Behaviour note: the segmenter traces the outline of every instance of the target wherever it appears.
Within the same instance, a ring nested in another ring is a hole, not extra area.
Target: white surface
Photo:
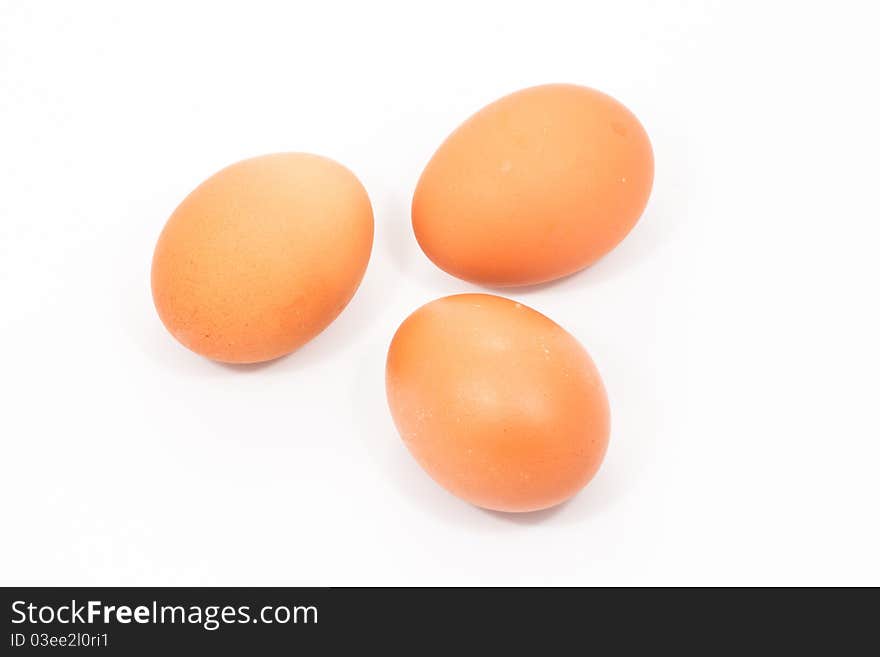
[[[656,2],[426,3],[406,2],[204,3],[0,2],[0,327],[3,350],[0,407],[1,584],[243,584],[880,584],[880,480],[878,266],[878,19],[873,3]],[[410,311],[436,297],[478,288],[442,274],[420,251],[410,231],[408,207],[417,176],[441,140],[472,112],[509,91],[550,80],[588,84],[616,96],[641,118],[656,148],[656,182],[648,210],[628,240],[593,268],[563,282],[508,294],[549,315],[583,341],[605,377],[613,409],[612,443],[605,465],[593,483],[569,504],[548,512],[518,518],[474,509],[438,488],[411,459],[393,429],[384,396],[384,356],[394,329]],[[148,284],[152,248],[165,220],[185,194],[212,172],[246,156],[281,150],[308,150],[338,159],[362,178],[374,205],[377,238],[363,286],[338,321],[297,354],[266,366],[234,369],[202,360],[172,341],[154,313]]]

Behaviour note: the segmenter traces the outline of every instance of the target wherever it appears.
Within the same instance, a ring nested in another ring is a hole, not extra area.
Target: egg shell
[[[531,285],[559,278],[587,267],[618,244],[634,226],[646,207],[653,181],[654,162],[650,140],[635,115],[613,98],[590,88],[566,84],[552,84],[517,91],[483,108],[457,128],[435,153],[421,175],[412,201],[412,225],[421,249],[438,267],[461,279],[492,286]]]
[[[570,498],[589,482],[599,468],[607,448],[610,428],[609,408],[605,388],[591,358],[577,340],[549,318],[528,307],[502,297],[483,294],[463,294],[438,299],[416,310],[399,327],[389,347],[386,368],[386,391],[391,414],[404,443],[427,473],[451,493],[478,506],[499,511],[522,512],[547,508]]]
[[[172,335],[190,350],[214,360],[232,363],[254,363],[273,359],[294,351],[329,325],[348,303],[358,287],[367,267],[373,240],[373,214],[367,193],[354,175],[343,166],[327,158],[303,153],[281,153],[244,160],[221,170],[197,187],[172,214],[159,237],[152,263],[152,293],[159,316]]]

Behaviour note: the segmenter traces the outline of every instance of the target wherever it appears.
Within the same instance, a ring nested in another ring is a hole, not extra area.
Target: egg
[[[568,84],[551,84],[518,91],[486,106],[458,127],[435,152],[419,179],[412,201],[412,225],[418,242],[425,254],[440,268],[457,277],[480,284],[499,287],[537,284],[563,277],[589,266],[619,243],[635,225],[646,206],[652,186],[654,169],[652,149],[648,136],[636,117],[618,101],[594,89]]]
[[[497,511],[524,512],[547,508],[565,501],[586,485],[598,470],[608,446],[610,423],[607,394],[593,361],[576,339],[553,321],[529,307],[506,298],[485,294],[462,294],[438,299],[416,310],[401,325],[392,339],[386,362],[386,393],[393,420],[407,448],[426,472],[449,492],[475,505]]]
[[[230,363],[254,363],[274,359],[294,351],[326,328],[349,302],[360,284],[369,260],[373,237],[373,214],[365,188],[347,168],[325,157],[303,153],[280,153],[248,159],[229,166],[207,179],[185,198],[166,223],[154,251],[151,280],[153,297],[160,319],[175,338],[188,349],[210,359]]]

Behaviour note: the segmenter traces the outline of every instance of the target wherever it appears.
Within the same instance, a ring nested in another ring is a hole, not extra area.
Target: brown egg
[[[344,308],[358,288],[370,257],[373,235],[373,218],[370,202],[362,185],[350,171],[328,158],[302,153],[283,153],[247,159],[223,169],[196,188],[171,215],[156,245],[152,267],[152,291],[158,314],[172,335],[190,350],[214,360],[232,363],[252,363],[273,359],[292,352],[324,329]]]
[[[577,340],[550,319],[532,309],[508,299],[484,294],[464,294],[438,299],[418,309],[401,324],[392,341],[387,357],[386,382],[388,401],[395,424],[410,452],[433,479],[452,493],[476,505],[495,510],[521,512],[547,508],[570,498],[589,482],[600,466],[609,438],[609,407],[602,381],[590,357]]]
[[[573,85],[555,84],[520,90],[489,105],[468,119],[441,145],[424,170],[415,191],[412,206],[412,224],[422,250],[436,265],[454,276],[477,283],[495,286],[529,285],[557,279],[587,267],[618,244],[634,226],[646,206],[653,180],[653,153],[647,134],[635,116],[615,99],[592,89]]]

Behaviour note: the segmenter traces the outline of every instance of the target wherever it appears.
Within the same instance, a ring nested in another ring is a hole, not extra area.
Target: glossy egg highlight
[[[569,499],[585,486],[599,469],[608,445],[610,427],[609,406],[603,382],[591,358],[575,338],[550,319],[527,306],[497,295],[463,294],[438,299],[416,310],[400,325],[389,347],[386,366],[386,391],[391,414],[404,443],[423,469],[439,484],[458,497],[480,507],[499,511],[524,512],[548,508]]]

